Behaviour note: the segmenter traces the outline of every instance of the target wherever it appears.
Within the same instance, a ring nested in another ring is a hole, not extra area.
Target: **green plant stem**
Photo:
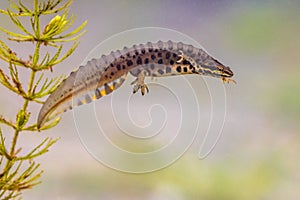
[[[12,144],[10,152],[10,156],[13,157],[14,157],[15,149],[17,141],[19,134],[20,131],[19,130],[15,130],[12,142]]]
[[[36,73],[36,71],[32,70],[31,72],[29,84],[28,89],[28,93],[27,95],[30,99],[32,95],[33,84],[34,86],[34,81]],[[23,110],[25,111],[28,105],[29,100],[27,99],[28,100],[24,102]]]
[[[17,141],[20,131],[23,131],[18,126],[17,124],[17,129],[15,130],[12,142],[12,144],[10,153],[12,157],[13,157],[15,153],[15,149]],[[37,71],[33,70],[35,67],[36,66],[32,66],[31,71],[30,79],[29,81],[28,92],[27,96],[30,97],[32,95],[32,91],[34,83],[36,72]],[[28,99],[24,99],[23,110],[26,113],[29,101]],[[36,46],[35,55],[41,53],[39,52],[41,43],[39,42],[37,42]]]

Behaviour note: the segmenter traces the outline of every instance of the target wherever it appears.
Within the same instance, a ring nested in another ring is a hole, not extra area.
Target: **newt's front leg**
[[[232,83],[236,84],[236,81],[229,78],[228,78],[222,77],[224,78],[221,78],[223,83],[227,83],[234,82]]]
[[[135,84],[133,88],[133,93],[136,93],[140,88],[141,90],[142,95],[144,95],[147,90],[147,94],[149,91],[149,90],[147,86],[144,82],[145,78],[145,73],[146,73],[143,69],[138,75],[135,81],[134,81],[130,84]]]

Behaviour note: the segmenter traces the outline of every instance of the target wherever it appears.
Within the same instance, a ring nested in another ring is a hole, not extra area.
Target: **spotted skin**
[[[74,108],[74,107],[89,103],[104,96],[109,94],[122,85],[125,80],[128,73],[136,77],[134,83],[133,92],[141,91],[142,95],[149,91],[148,87],[144,82],[145,77],[158,77],[179,75],[188,74],[194,74],[205,75],[219,78],[224,82],[235,82],[229,78],[233,77],[233,73],[230,68],[225,66],[211,56],[203,50],[181,42],[175,42],[169,41],[165,42],[159,41],[156,43],[147,42],[146,44],[134,45],[130,48],[124,47],[124,49],[111,52],[109,55],[103,55],[98,59],[93,59],[83,66],[80,66],[78,70],[71,73],[69,77],[63,81],[59,87],[49,96],[40,111],[37,122],[38,129],[51,118],[61,113]]]

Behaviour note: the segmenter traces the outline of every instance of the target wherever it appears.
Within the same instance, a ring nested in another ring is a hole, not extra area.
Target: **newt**
[[[143,95],[150,90],[144,82],[145,77],[155,77],[172,76],[190,74],[195,74],[219,78],[225,83],[236,82],[230,78],[234,75],[229,67],[225,66],[202,49],[180,42],[167,41],[167,42],[159,41],[155,43],[148,42],[147,44],[134,45],[130,48],[125,47],[121,50],[113,51],[108,55],[103,55],[99,58],[88,61],[86,65],[80,66],[77,71],[73,71],[57,88],[47,99],[43,105],[38,115],[37,126],[39,128],[50,118],[59,114],[65,112],[83,104],[89,103],[111,93],[122,85],[125,80],[128,73],[136,77],[133,88],[133,94],[140,90]]]

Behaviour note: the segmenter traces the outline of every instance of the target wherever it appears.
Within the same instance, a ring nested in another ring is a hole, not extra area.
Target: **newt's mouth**
[[[234,74],[230,68],[225,66],[221,66],[217,68],[221,71],[221,77],[228,78],[232,77]]]

